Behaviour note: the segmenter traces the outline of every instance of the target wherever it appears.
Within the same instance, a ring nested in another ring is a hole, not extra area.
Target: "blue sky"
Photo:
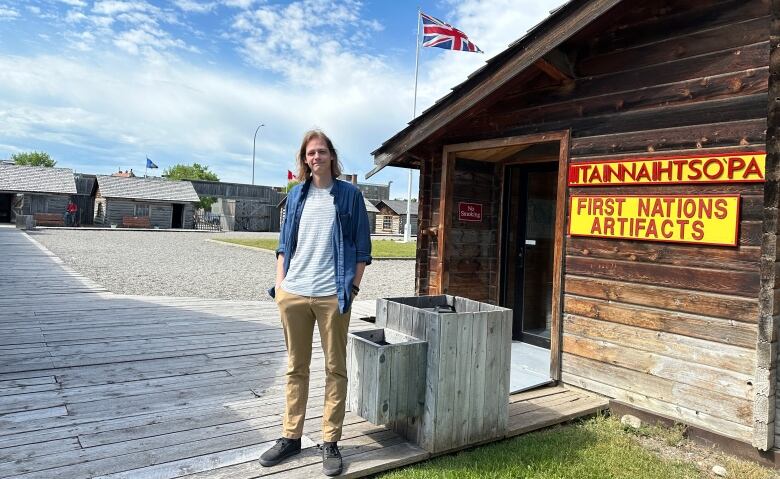
[[[139,0],[0,0],[0,159],[19,151],[40,150],[49,152],[60,165],[80,172],[106,174],[121,168],[143,172],[147,155],[162,169],[175,163],[206,163],[224,181],[251,183],[253,133],[260,122],[266,124],[258,133],[255,166],[255,184],[284,185],[287,169],[294,170],[294,155],[304,130],[320,127],[333,138],[347,172],[363,175],[374,166],[370,152],[406,125],[412,116],[416,7],[465,31],[486,54],[422,49],[417,112],[424,109],[548,14],[562,0],[420,1],[307,0],[284,2],[257,0],[175,0],[166,2]],[[367,181],[374,183],[393,181],[391,197],[406,197],[407,170],[387,168]]]

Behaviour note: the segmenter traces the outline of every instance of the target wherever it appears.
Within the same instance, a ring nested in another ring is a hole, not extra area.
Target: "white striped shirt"
[[[333,245],[333,228],[335,224],[336,211],[333,198],[330,194],[333,184],[326,188],[316,188],[312,182],[309,188],[302,213],[298,230],[296,250],[291,260],[287,274],[281,285],[285,291],[301,296],[319,297],[337,294]]]

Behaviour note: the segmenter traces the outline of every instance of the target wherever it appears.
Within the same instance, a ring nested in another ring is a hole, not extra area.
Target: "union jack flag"
[[[466,34],[450,25],[424,13],[420,12],[423,24],[423,47],[436,47],[444,49],[484,53],[474,43],[469,40]]]

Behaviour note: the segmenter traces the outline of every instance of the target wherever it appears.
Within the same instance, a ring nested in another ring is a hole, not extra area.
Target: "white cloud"
[[[86,6],[86,2],[82,0],[57,0],[61,3],[76,7],[84,7]]]
[[[252,10],[242,12],[235,16],[232,27],[236,31],[231,35],[248,63],[262,69],[282,74],[290,81],[299,84],[318,85],[325,79],[345,73],[334,69],[336,64],[341,68],[355,69],[368,67],[383,68],[383,63],[370,54],[355,52],[355,37],[349,33],[349,29],[361,21],[360,13],[361,3],[354,0],[346,0],[339,3],[322,0],[301,0],[284,5],[264,5]]]
[[[284,5],[246,0],[219,0],[221,5],[244,10],[231,10],[224,36],[258,73],[250,74],[204,57],[202,66],[185,61],[177,52],[195,50],[179,32],[192,28],[179,10],[163,9],[142,0],[103,0],[69,17],[82,31],[62,33],[72,49],[67,53],[24,57],[0,56],[0,150],[42,143],[70,146],[73,156],[60,156],[61,163],[88,172],[107,172],[117,166],[132,167],[147,153],[163,167],[174,163],[198,161],[210,165],[225,181],[250,181],[252,136],[257,123],[266,123],[257,138],[258,183],[282,184],[303,130],[320,126],[333,137],[348,172],[364,173],[373,167],[370,152],[404,126],[411,116],[413,60],[388,57],[387,50],[374,54],[359,45],[382,24],[364,15],[360,1],[300,0]],[[419,112],[442,95],[547,14],[508,0],[487,3],[469,0],[451,4],[451,12],[429,12],[464,30],[487,55],[426,49],[421,66]],[[405,195],[406,170],[387,169],[370,181],[394,180],[392,197]],[[404,40],[413,45],[414,26],[410,24]],[[266,70],[279,75],[269,80]]]
[[[114,44],[118,47],[127,52],[134,55],[141,53],[152,55],[159,50],[165,50],[173,48],[188,49],[188,45],[182,40],[173,38],[166,32],[152,26],[142,25],[142,26],[123,32],[114,40]]]
[[[193,0],[175,0],[174,2],[177,7],[186,12],[199,13],[207,13],[213,11],[217,4],[214,2],[201,2]]]
[[[28,11],[35,15],[39,15],[41,13],[41,9],[40,8],[36,6],[29,5],[26,7]]]
[[[110,0],[102,0],[94,2],[93,13],[112,16],[121,13],[136,11],[141,11],[156,10],[156,8],[144,1],[132,1]]]
[[[87,20],[89,18],[85,14],[80,11],[76,10],[71,10],[67,12],[65,17],[65,21],[69,23],[76,23]]]
[[[255,2],[255,0],[222,0],[222,4],[228,7],[243,9],[247,9],[252,6]]]
[[[0,20],[9,20],[14,19],[19,17],[19,12],[11,7],[6,5],[0,4]]]
[[[62,158],[63,165],[75,161],[88,161],[96,172],[108,160],[114,168],[116,160],[136,158],[144,151],[159,158],[163,165],[184,161],[201,161],[208,164],[225,180],[248,181],[251,170],[252,133],[259,122],[267,124],[258,136],[257,151],[258,179],[266,184],[281,184],[285,169],[293,169],[292,158],[303,131],[316,126],[323,128],[332,136],[348,170],[362,173],[370,169],[371,163],[368,153],[378,139],[393,132],[387,125],[399,124],[406,115],[407,107],[399,108],[397,93],[400,87],[392,77],[383,78],[388,72],[356,72],[341,86],[330,80],[319,89],[259,82],[216,70],[208,70],[179,62],[152,61],[140,56],[134,60],[108,56],[89,62],[57,56],[41,56],[32,58],[0,57],[0,121],[5,127],[0,132],[0,143],[25,144],[36,139],[74,147],[88,152],[80,158]],[[51,82],[37,74],[44,67],[57,82]]]

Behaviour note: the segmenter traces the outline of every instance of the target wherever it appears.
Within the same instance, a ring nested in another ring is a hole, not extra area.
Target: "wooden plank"
[[[522,434],[553,425],[563,423],[581,417],[588,416],[607,409],[607,405],[605,401],[600,399],[591,398],[586,400],[570,403],[567,406],[554,409],[547,409],[536,411],[521,415],[515,416],[513,422],[510,422],[508,426],[507,437]]]
[[[569,390],[556,395],[535,400],[531,400],[513,404],[510,410],[510,420],[516,423],[519,419],[515,416],[526,414],[530,412],[570,405],[570,404],[584,399],[581,393]]]
[[[631,23],[631,28],[627,28],[622,22],[604,27],[594,34],[589,52],[583,52],[583,56],[597,55],[606,51],[620,50],[634,46],[652,44],[672,38],[676,39],[695,34],[703,30],[736,23],[748,19],[768,15],[771,3],[765,0],[755,1],[728,0],[704,1],[691,0],[682,4],[668,4],[648,3],[636,4],[637,7],[644,6],[645,10],[631,9],[636,13],[624,23]]]
[[[679,335],[660,332],[568,314],[564,318],[564,326],[567,334],[593,339],[605,340],[617,344],[670,357],[749,375],[754,374],[756,350],[748,348],[733,346]]]
[[[689,267],[703,267],[707,268],[749,271],[755,270],[760,259],[760,247],[744,247],[736,249],[728,248],[697,247],[690,245],[681,245],[634,241],[627,241],[605,240],[594,238],[570,237],[567,242],[567,255],[600,258],[611,260],[622,260]],[[742,196],[742,206],[752,198],[763,200],[760,196]],[[744,217],[746,209],[742,208],[741,213]]]
[[[732,397],[712,388],[706,389],[677,382],[640,371],[616,366],[565,353],[565,372],[583,379],[588,379],[640,395],[657,399],[669,404],[680,405],[689,409],[702,412],[712,416],[747,426],[752,426],[752,400]]]
[[[441,188],[440,193],[438,235],[437,264],[436,269],[439,280],[438,294],[443,294],[448,293],[448,278],[449,278],[447,250],[447,237],[449,233],[451,224],[451,210],[450,205],[452,193],[451,192],[455,166],[455,159],[445,146],[442,156]]]
[[[733,397],[748,399],[752,398],[753,391],[752,380],[753,376],[700,365],[687,360],[680,360],[642,351],[599,340],[592,340],[565,334],[564,339],[564,352],[591,359],[605,363],[640,371],[645,371],[650,374],[677,382],[706,389],[713,389]]]
[[[361,389],[361,374],[359,368],[357,357],[358,353],[355,344],[356,341],[352,335],[348,335],[347,350],[348,383],[347,388],[347,398],[346,409],[355,413],[358,411],[358,393]]]
[[[485,439],[484,432],[485,401],[486,377],[487,320],[489,313],[485,312],[478,312],[473,315],[471,358],[471,364],[469,368],[471,379],[471,391],[472,395],[468,417],[469,424],[468,429],[468,443],[475,443]]]
[[[499,104],[474,117],[469,123],[471,127],[481,130],[491,127],[503,128],[518,125],[531,125],[545,122],[587,118],[643,109],[723,99],[734,96],[767,92],[768,69],[764,66],[756,66],[738,71],[728,71],[704,77],[690,78],[690,72],[681,72],[680,78],[666,83],[660,83],[634,89],[632,85],[622,84],[606,93],[573,97],[570,93],[571,89],[547,90],[543,94],[524,91],[524,95],[515,98],[508,96]],[[689,138],[687,143],[694,147],[696,143]],[[657,136],[654,141],[663,141],[665,137]],[[576,149],[576,155],[588,154]],[[722,144],[717,137],[712,139]],[[752,130],[756,135],[760,132]],[[545,102],[540,104],[540,98]]]
[[[608,385],[585,379],[563,372],[563,378],[564,382],[632,404],[639,408],[678,418],[685,423],[711,430],[725,436],[735,438],[746,442],[752,439],[752,428],[746,427],[730,421],[722,420],[695,410],[689,409],[676,404],[671,404],[640,394],[632,393]]]
[[[566,256],[566,269],[567,273],[583,276],[589,276],[658,285],[668,287],[689,289],[754,298],[758,296],[759,280],[758,272],[725,271],[704,268],[682,267],[667,265],[641,264],[626,261],[616,260],[611,261],[572,256]]]
[[[4,448],[0,450],[0,462],[28,461],[42,455],[49,454],[60,453],[79,450],[81,446],[76,438],[72,437],[59,439],[31,444],[17,446]]]
[[[433,449],[427,449],[432,452],[444,451],[450,448],[455,434],[455,413],[457,378],[457,351],[459,326],[456,314],[441,314],[439,337],[440,351],[438,376],[433,378],[436,382],[437,391],[436,410],[434,420],[436,424],[435,429],[435,440]]]
[[[455,314],[458,329],[456,365],[456,380],[454,392],[455,403],[454,408],[452,448],[469,444],[470,411],[473,406],[472,399],[475,394],[471,382],[471,372],[473,355],[472,346],[473,337],[474,315],[473,311]],[[478,303],[469,301],[465,306],[466,311],[478,309]]]
[[[361,386],[363,403],[361,407],[364,419],[376,424],[376,420],[378,407],[378,386],[377,382],[380,350],[374,346],[364,343],[363,358],[363,371],[365,372]]]
[[[417,309],[411,306],[407,305],[402,305],[400,309],[400,314],[399,331],[403,333],[408,335],[412,335],[414,331],[414,317],[416,314]]]
[[[756,341],[757,333],[754,325],[723,319],[680,313],[673,310],[654,309],[633,305],[566,295],[564,302],[564,313],[571,314],[658,331],[666,332],[746,348],[753,348]]]
[[[436,428],[435,418],[440,362],[436,359],[440,358],[440,340],[438,335],[440,328],[441,315],[425,311],[426,339],[428,344],[425,362],[426,376],[424,395],[424,401],[422,418],[416,425],[416,436],[415,442],[430,452],[434,443]]]
[[[743,322],[753,323],[757,321],[758,307],[756,299],[746,298],[709,293],[618,281],[602,278],[594,278],[572,275],[566,275],[565,290],[567,294],[582,296],[661,309],[671,310],[703,316],[718,317]]]
[[[375,424],[387,424],[389,421],[391,387],[394,386],[390,371],[394,368],[398,368],[395,359],[396,353],[399,349],[391,345],[377,348],[378,355],[376,368],[377,368],[375,388],[376,402],[375,406],[376,418]]]
[[[499,392],[500,358],[501,344],[503,333],[503,328],[502,321],[494,315],[490,315],[487,319],[485,344],[486,354],[484,402],[485,413],[483,421],[483,427],[482,434],[485,439],[495,438],[498,427],[499,402],[500,390]]]
[[[512,312],[513,311],[507,309],[501,312],[501,319],[503,328],[503,332],[500,337],[499,350],[501,353],[501,362],[498,370],[499,376],[497,402],[498,420],[497,429],[500,436],[504,434],[507,430],[509,393],[510,389],[511,359]]]

